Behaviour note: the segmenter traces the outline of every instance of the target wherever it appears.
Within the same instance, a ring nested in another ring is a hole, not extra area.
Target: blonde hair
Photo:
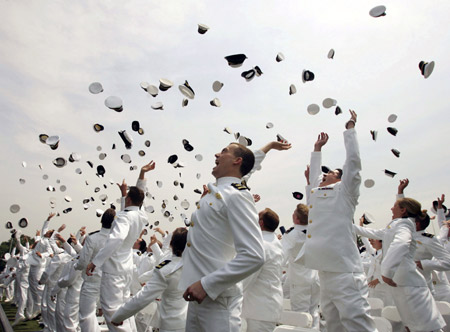
[[[296,208],[295,213],[301,225],[307,225],[308,221],[308,216],[309,210],[307,206],[308,205],[303,204],[299,203]]]

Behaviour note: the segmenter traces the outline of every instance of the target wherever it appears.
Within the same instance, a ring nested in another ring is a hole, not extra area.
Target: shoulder
[[[426,232],[422,233],[421,232],[421,236],[428,238],[434,238],[434,235],[429,233],[424,233]]]
[[[166,260],[162,262],[155,267],[155,269],[159,269],[158,270],[163,268],[163,267],[167,265],[172,261],[170,260]]]
[[[243,183],[232,183],[231,186],[232,187],[237,190],[242,191],[249,191],[249,189],[245,182],[241,182]]]
[[[156,271],[166,277],[170,275],[178,270],[182,267],[182,260],[176,259],[174,260],[165,260],[155,267]]]
[[[98,230],[93,232],[92,232],[87,235],[91,236],[95,234],[101,232]]]

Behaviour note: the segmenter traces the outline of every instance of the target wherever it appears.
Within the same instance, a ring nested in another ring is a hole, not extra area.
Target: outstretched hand
[[[310,185],[310,181],[309,177],[310,173],[310,165],[307,165],[304,173],[307,183],[307,185]]]
[[[348,129],[354,128],[356,124],[357,119],[357,115],[355,111],[351,110],[349,110],[351,116],[350,120],[346,123],[345,128]]]
[[[142,165],[141,171],[145,173],[147,172],[155,169],[156,164],[153,160],[151,161],[147,164],[143,166]]]
[[[118,186],[121,192],[122,197],[125,197],[127,194],[127,189],[128,189],[127,185],[125,181],[125,179],[123,179],[122,184],[117,183]]]
[[[315,143],[314,147],[314,151],[318,152],[322,150],[321,149],[327,142],[329,138],[328,134],[324,132],[321,132],[318,136],[318,138],[316,142]]]
[[[438,204],[438,209],[442,209],[443,208],[443,204],[445,200],[445,196],[446,195],[442,194],[440,199],[438,196],[437,200]]]
[[[409,179],[405,178],[407,179],[401,179],[398,187],[398,194],[402,194],[404,193],[404,189],[409,185]]]

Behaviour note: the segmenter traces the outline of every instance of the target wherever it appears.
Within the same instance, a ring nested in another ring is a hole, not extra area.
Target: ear
[[[236,157],[234,161],[233,160],[233,165],[241,165],[243,161],[243,158],[241,157]]]

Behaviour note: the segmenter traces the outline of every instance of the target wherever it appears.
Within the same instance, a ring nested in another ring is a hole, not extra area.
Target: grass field
[[[14,331],[18,331],[17,332],[21,331],[28,332],[41,331],[42,329],[40,328],[37,320],[33,320],[31,321],[21,322],[20,324],[14,327]],[[11,324],[14,322],[16,311],[17,308],[10,303],[6,303],[2,301],[1,305]],[[1,326],[0,329],[1,331]]]

